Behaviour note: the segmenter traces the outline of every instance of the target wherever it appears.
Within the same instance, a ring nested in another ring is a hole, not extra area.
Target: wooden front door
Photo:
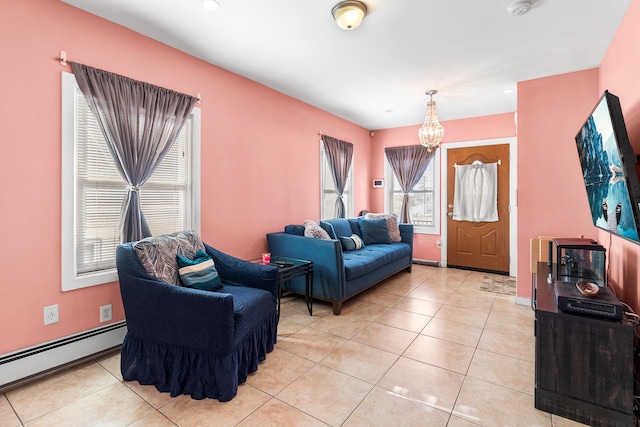
[[[509,234],[509,179],[510,175],[509,144],[492,145],[452,149],[448,149],[447,174],[447,266],[509,274],[510,259]],[[455,181],[455,169],[454,164],[463,165],[470,164],[477,160],[486,163],[494,163],[500,161],[498,168],[498,181],[497,196],[498,222],[481,222],[459,221],[452,219]]]

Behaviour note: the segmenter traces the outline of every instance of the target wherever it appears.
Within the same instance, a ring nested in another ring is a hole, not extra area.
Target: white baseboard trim
[[[70,336],[0,356],[0,388],[73,362],[121,345],[127,330],[126,321],[121,321]]]
[[[531,298],[516,296],[515,301],[516,304],[520,305],[531,306]]]

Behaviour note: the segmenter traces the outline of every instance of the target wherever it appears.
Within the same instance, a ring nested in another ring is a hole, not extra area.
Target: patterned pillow
[[[174,233],[169,235],[149,237],[134,243],[133,248],[138,258],[146,272],[153,277],[161,281],[171,284],[177,285],[179,280],[178,269],[176,255],[180,255],[192,259],[198,250],[205,250],[204,246],[197,232],[191,230]]]
[[[355,250],[357,250],[363,248],[365,245],[362,239],[356,234],[352,234],[350,237],[353,242],[354,242],[355,246]]]
[[[193,260],[176,254],[176,259],[179,270],[179,275],[182,282],[183,286],[202,290],[215,291],[223,287],[221,281],[215,266],[214,262],[208,254],[202,250],[198,250],[195,255]]]
[[[378,214],[370,213],[365,214],[365,219],[380,219],[384,218],[386,220],[390,238],[392,242],[398,242],[402,241],[399,228],[398,216],[394,213],[376,213]]]
[[[312,220],[305,220],[303,224],[305,229],[304,234],[305,238],[306,237],[325,239],[330,239],[329,234],[325,230]]]

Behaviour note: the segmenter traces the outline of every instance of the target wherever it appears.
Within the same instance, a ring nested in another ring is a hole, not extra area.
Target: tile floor
[[[175,398],[134,382],[123,382],[119,370],[119,353],[114,354],[9,391],[0,396],[0,426],[243,426],[505,426],[529,426],[562,427],[580,425],[569,420],[536,410],[534,406],[534,359],[533,312],[529,307],[516,305],[513,298],[479,291],[485,273],[414,265],[412,274],[400,273],[345,304],[341,316],[333,316],[329,304],[315,302],[313,318],[308,315],[302,298],[287,298],[283,300],[278,342],[275,349],[239,389],[238,396],[224,404],[212,399],[196,401],[184,395]]]

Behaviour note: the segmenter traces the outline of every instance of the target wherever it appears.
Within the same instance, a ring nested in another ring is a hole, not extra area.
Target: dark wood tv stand
[[[535,408],[590,425],[630,427],[633,423],[633,355],[634,334],[632,326],[625,317],[621,322],[565,313],[557,308],[553,286],[547,282],[549,269],[546,263],[539,263],[534,293],[535,315]]]

